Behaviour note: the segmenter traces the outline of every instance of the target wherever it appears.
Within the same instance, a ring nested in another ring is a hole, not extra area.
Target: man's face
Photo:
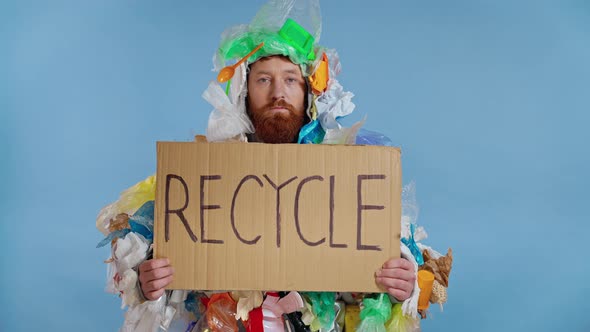
[[[299,66],[292,63],[287,57],[274,56],[259,60],[251,65],[248,80],[248,105],[249,113],[255,129],[255,134],[258,139],[266,143],[291,143],[297,140],[300,129],[304,123],[306,107],[305,98],[307,91],[306,84]]]

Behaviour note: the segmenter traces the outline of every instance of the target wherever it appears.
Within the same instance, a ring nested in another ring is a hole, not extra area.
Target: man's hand
[[[161,297],[165,290],[165,287],[171,283],[173,279],[174,270],[172,266],[169,265],[169,260],[165,257],[160,259],[154,259],[143,262],[139,267],[139,278],[141,289],[145,298],[151,301],[156,300]]]
[[[397,300],[402,301],[406,300],[411,296],[415,283],[415,272],[414,265],[406,259],[400,258],[393,258],[384,263],[382,267],[375,274],[375,282],[385,288],[390,295],[394,296]]]

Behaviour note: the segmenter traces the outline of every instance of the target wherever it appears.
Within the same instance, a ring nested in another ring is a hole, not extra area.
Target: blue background
[[[415,179],[421,208],[418,222],[430,233],[426,242],[441,251],[452,246],[455,256],[448,302],[443,313],[434,306],[431,319],[423,321],[423,331],[590,331],[587,238],[589,232],[588,193],[590,82],[590,2],[585,0],[535,1],[432,0],[416,1],[333,1],[322,1],[323,32],[320,44],[338,49],[344,69],[339,79],[347,90],[355,92],[356,111],[345,121],[349,124],[368,114],[366,128],[386,133],[403,151],[404,183]],[[193,134],[204,132],[211,107],[199,96],[216,74],[211,72],[211,58],[224,28],[249,22],[264,1],[2,1],[0,5],[0,124],[1,218],[0,331],[28,331],[38,328],[49,331],[115,331],[124,320],[118,297],[104,293],[106,248],[94,249],[102,236],[94,227],[99,208],[117,199],[119,192],[154,172],[156,140],[190,140]]]

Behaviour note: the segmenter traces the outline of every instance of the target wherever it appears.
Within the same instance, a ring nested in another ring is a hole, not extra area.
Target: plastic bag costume
[[[452,263],[452,250],[444,256],[421,242],[427,237],[426,232],[416,224],[418,213],[413,183],[404,187],[402,192],[401,255],[414,264],[417,277],[412,295],[401,304],[386,294],[337,293],[329,292],[273,292],[245,291],[226,293],[216,293],[182,290],[168,291],[157,301],[145,301],[138,285],[138,266],[150,256],[153,237],[155,186],[155,176],[151,176],[122,193],[119,200],[103,208],[97,218],[96,226],[106,237],[96,247],[111,244],[111,256],[108,261],[107,291],[121,296],[123,308],[128,307],[121,331],[289,331],[382,331],[420,331],[420,316],[425,317],[429,302],[443,304],[447,299],[448,280]],[[225,90],[216,82],[211,82],[202,95],[214,108],[210,115],[207,130],[207,140],[211,142],[233,140],[244,141],[255,131],[246,109],[248,65],[264,57],[275,55],[285,56],[300,67],[308,86],[307,115],[310,121],[301,128],[298,138],[300,144],[343,144],[392,145],[391,141],[381,134],[361,129],[363,120],[348,128],[342,127],[338,120],[354,111],[353,94],[344,90],[336,78],[341,69],[337,52],[318,45],[321,32],[321,19],[319,1],[271,0],[261,8],[250,24],[234,26],[223,32],[220,46],[214,56],[214,71],[223,71],[228,61],[246,58],[230,75]],[[226,79],[220,74],[219,81]]]

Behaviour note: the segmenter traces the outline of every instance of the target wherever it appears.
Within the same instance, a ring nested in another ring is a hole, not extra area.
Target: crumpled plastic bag
[[[368,130],[361,128],[358,133],[356,139],[356,144],[359,145],[387,146],[393,147],[394,145],[390,138],[389,138],[383,134],[373,131]]]
[[[115,202],[106,206],[100,211],[96,221],[96,228],[106,236],[110,233],[109,226],[111,220],[115,219],[118,214],[123,213],[131,215],[144,204],[148,201],[155,200],[155,194],[156,178],[154,174],[144,180],[139,182],[133,186],[122,192],[118,200]]]
[[[402,304],[394,304],[392,308],[391,318],[386,324],[386,332],[420,332],[420,323],[419,319],[404,315],[402,309]]]
[[[322,328],[318,331],[320,332],[342,332],[344,328],[345,312],[345,303],[342,301],[336,301],[334,306],[335,308],[335,312],[336,316],[330,327],[326,328]]]
[[[246,322],[249,318],[249,312],[255,308],[260,307],[263,302],[263,295],[261,291],[233,291],[231,294],[232,298],[237,302],[236,314],[236,318]]]
[[[117,271],[120,273],[128,269],[133,269],[146,259],[149,247],[149,242],[141,235],[131,232],[124,237],[126,238],[118,239],[114,248],[114,258]]]
[[[236,304],[235,302],[228,293],[216,293],[210,297],[210,300],[207,309],[201,318],[192,329],[191,332],[203,332],[207,331],[220,332],[234,332],[238,331],[237,321],[235,316],[236,312]]]
[[[263,317],[263,327],[265,332],[283,332],[285,323],[283,317],[284,314],[288,314],[304,308],[304,303],[302,297],[298,292],[292,291],[282,298],[277,295],[272,295],[268,293],[262,305]]]
[[[252,122],[246,113],[245,98],[241,95],[247,93],[245,86],[246,68],[244,63],[238,67],[232,83],[230,96],[227,96],[220,86],[215,82],[212,81],[202,95],[204,99],[210,103],[214,108],[210,115],[207,130],[207,140],[210,142],[224,141],[238,136],[240,140],[245,141],[244,133],[254,133],[254,128]]]
[[[417,278],[416,277],[414,284],[414,288],[409,298],[402,302],[402,311],[405,316],[408,316],[413,318],[418,319],[418,302],[420,291]],[[410,250],[407,246],[400,242],[401,257],[406,259],[414,265],[414,269],[417,273],[418,269],[418,265],[412,254]]]
[[[332,326],[336,316],[335,306],[336,296],[334,292],[305,292],[304,295],[310,302],[306,302],[306,309],[302,310],[303,314],[302,320],[307,324],[310,325],[312,331],[316,331],[323,328],[328,329]],[[309,308],[308,303],[311,303],[311,308]]]
[[[321,33],[321,16],[319,0],[270,0],[261,7],[252,21],[250,25],[253,30],[267,30],[276,31],[281,28],[287,18],[291,18],[298,22],[301,26],[313,36],[316,42],[319,41]]]
[[[153,237],[154,211],[155,201],[152,200],[147,202],[140,207],[131,217],[126,214],[121,214],[117,216],[117,218],[121,217],[120,220],[126,220],[124,225],[118,225],[120,229],[113,231],[105,238],[97,244],[97,249],[110,243],[114,243],[115,239],[124,238],[128,233],[133,232],[140,234],[151,244]],[[118,221],[112,220],[110,226],[112,226]]]
[[[119,332],[154,332],[158,330],[165,316],[166,302],[166,294],[165,294],[156,301],[147,301],[135,306],[129,308],[125,315],[125,320]]]
[[[277,54],[288,56],[292,62],[302,65],[303,76],[309,76],[321,57],[317,56],[322,50],[317,46],[321,33],[321,16],[319,0],[270,0],[261,7],[249,25],[242,24],[228,28],[222,33],[220,45],[213,58],[214,72],[226,66],[226,60],[241,58],[263,41],[264,47],[248,59],[248,63],[252,63],[265,56]],[[316,60],[310,65],[307,55],[302,54],[282,40],[277,33],[288,18],[294,20],[313,36],[316,48]]]
[[[339,57],[338,53],[335,49],[329,48],[327,48],[323,50],[328,59],[328,63],[329,75],[330,78],[334,78],[338,76],[340,74],[342,67]]]
[[[363,307],[360,314],[361,322],[357,328],[357,332],[385,332],[385,322],[390,320],[392,304],[388,295],[384,293],[379,293],[376,298],[369,298],[367,297],[363,299]]]
[[[344,128],[334,129],[327,130],[322,144],[342,144],[353,145],[355,142],[357,133],[360,128],[364,124],[365,120],[363,120],[356,123],[352,126],[348,128]]]
[[[402,189],[402,215],[408,217],[408,222],[412,223],[416,223],[418,218],[419,211],[419,207],[416,198],[416,187],[413,181],[406,185]]]
[[[141,299],[138,288],[137,289],[138,274],[132,269],[128,269],[119,274],[118,280],[115,284],[117,288],[121,294],[122,301],[121,308],[122,309],[128,306],[130,307],[140,303]]]
[[[349,91],[345,91],[342,86],[335,78],[331,77],[328,83],[328,88],[326,92],[318,97],[315,104],[318,112],[318,118],[324,130],[337,129],[341,128],[341,126],[336,119],[350,115],[355,109],[355,105],[352,101],[354,94]],[[353,142],[350,144],[354,144],[354,140]]]
[[[138,273],[133,269],[146,259],[149,248],[149,242],[141,235],[134,233],[129,233],[123,238],[119,238],[112,249],[113,253],[113,261],[109,267],[109,273],[112,274],[111,279],[107,284],[113,291],[121,294],[122,301],[121,308],[128,306],[132,307],[140,303],[141,299],[137,287]]]

